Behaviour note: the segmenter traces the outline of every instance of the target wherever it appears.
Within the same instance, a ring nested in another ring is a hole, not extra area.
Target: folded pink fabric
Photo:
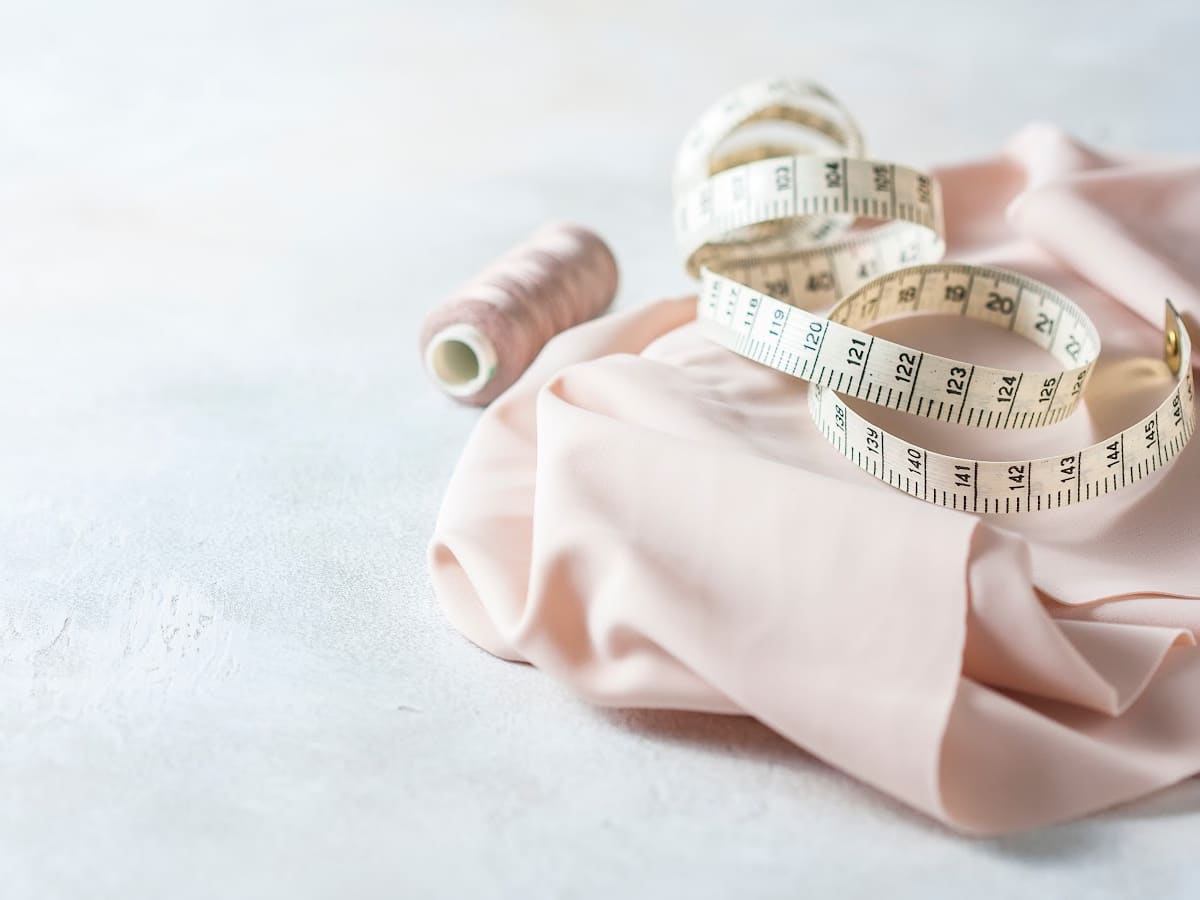
[[[451,480],[430,549],[433,584],[449,618],[467,637],[496,655],[537,665],[595,703],[749,714],[840,769],[965,832],[996,833],[1067,819],[1145,794],[1200,771],[1200,552],[1200,448],[1189,446],[1175,465],[1126,493],[1066,510],[1015,517],[978,517],[926,505],[871,479],[829,447],[807,417],[804,385],[705,342],[692,323],[695,301],[665,300],[572,329],[553,340],[522,380],[484,413]],[[1128,424],[1165,396],[1169,377],[1159,364],[1163,297],[1193,316],[1200,314],[1200,165],[1105,158],[1049,126],[1033,125],[1016,136],[997,160],[942,170],[951,259],[1006,266],[1050,282],[1089,310],[1107,343],[1084,413],[1037,434],[995,435],[869,411],[877,420],[939,449],[995,457],[1071,450]],[[953,334],[961,353],[988,363],[1031,352],[993,329],[924,318],[887,327],[930,350]]]

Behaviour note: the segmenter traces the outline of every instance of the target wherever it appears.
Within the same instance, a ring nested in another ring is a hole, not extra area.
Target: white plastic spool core
[[[468,397],[477,393],[489,382],[495,373],[497,362],[496,350],[490,339],[475,326],[463,322],[445,327],[433,337],[427,346],[425,356],[426,367],[436,382],[449,394],[456,397]]]

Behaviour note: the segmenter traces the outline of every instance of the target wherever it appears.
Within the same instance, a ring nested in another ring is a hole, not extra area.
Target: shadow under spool
[[[559,332],[599,315],[609,306],[616,292],[618,276],[615,258],[603,240],[582,225],[555,223],[542,227],[526,241],[510,250],[428,315],[422,328],[420,344],[425,366],[434,382],[452,397],[467,404],[485,406],[517,380],[548,341]]]

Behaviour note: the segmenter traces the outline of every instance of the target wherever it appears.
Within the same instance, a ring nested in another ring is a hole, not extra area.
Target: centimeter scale
[[[913,444],[869,422],[845,403],[843,396],[966,427],[993,429],[1037,428],[1058,422],[1076,410],[1100,352],[1101,339],[1087,315],[1067,297],[1038,281],[1003,269],[938,262],[945,253],[940,188],[931,176],[900,165],[863,159],[861,134],[844,108],[820,86],[777,78],[751,84],[718,101],[686,136],[675,166],[676,232],[689,272],[701,280],[697,317],[704,335],[746,357],[811,383],[809,406],[814,422],[835,448],[869,474],[915,497],[950,508],[983,513],[1016,513],[1057,508],[1108,494],[1140,481],[1170,462],[1182,450],[1196,429],[1190,338],[1177,311],[1167,302],[1163,357],[1176,382],[1154,412],[1115,435],[1072,453],[1036,459],[989,461],[953,457]],[[958,315],[1005,328],[1046,350],[1061,368],[1039,372],[983,366],[924,352],[869,334],[874,322],[915,315]],[[735,138],[749,126],[769,122],[801,126],[810,144],[764,140],[737,147]],[[885,223],[867,230],[852,230],[856,220],[866,218]],[[824,317],[808,311],[832,306]]]

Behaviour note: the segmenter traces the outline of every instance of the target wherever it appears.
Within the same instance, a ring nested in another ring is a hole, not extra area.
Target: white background
[[[965,840],[823,766],[758,725],[744,720],[592,710],[534,671],[490,659],[447,627],[432,597],[423,556],[441,492],[476,414],[436,395],[419,370],[414,342],[423,312],[479,266],[549,216],[577,218],[610,239],[623,269],[622,306],[689,289],[670,242],[668,178],[676,140],[713,97],[749,78],[781,72],[819,78],[858,112],[874,153],[920,166],[987,155],[1028,119],[1049,118],[1106,147],[1200,153],[1200,8],[1197,4],[801,2],[413,5],[381,2],[17,3],[0,1],[0,886],[4,898],[812,896],[1186,896],[1200,873],[1200,784],[1195,782],[1093,820],[999,840]]]

